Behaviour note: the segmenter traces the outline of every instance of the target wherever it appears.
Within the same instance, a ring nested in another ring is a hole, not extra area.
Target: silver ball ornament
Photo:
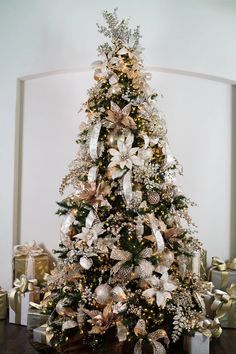
[[[101,284],[96,288],[94,293],[95,297],[95,301],[96,300],[98,304],[103,305],[107,305],[105,304],[109,303],[112,298],[112,288],[107,284]]]

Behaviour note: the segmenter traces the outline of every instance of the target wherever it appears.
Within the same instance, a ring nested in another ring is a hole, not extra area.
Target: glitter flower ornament
[[[106,128],[117,130],[124,127],[124,128],[128,128],[132,129],[136,128],[136,125],[132,117],[129,116],[131,109],[131,104],[127,104],[122,110],[115,102],[111,101],[111,108],[107,113],[106,122],[105,120],[104,126],[106,126]]]
[[[111,168],[115,166],[120,166],[121,169],[124,169],[126,167],[131,170],[133,165],[139,165],[142,163],[141,162],[137,155],[136,155],[139,149],[138,147],[132,148],[132,143],[133,145],[134,138],[133,134],[130,133],[124,141],[120,139],[119,139],[117,144],[118,148],[118,150],[117,150],[113,148],[109,149],[109,153],[113,156],[111,161],[108,167]]]
[[[169,281],[169,277],[167,272],[166,272],[159,278],[155,276],[153,276],[147,280],[147,281],[151,287],[143,292],[143,296],[148,300],[153,299],[151,298],[156,297],[156,302],[158,306],[164,309],[165,308],[167,299],[171,299],[172,298],[171,293],[177,287],[173,282]]]
[[[103,223],[97,222],[90,228],[88,227],[82,227],[82,232],[76,235],[76,239],[85,241],[86,242],[88,246],[90,246],[97,240],[99,235],[101,235],[105,231],[103,228]]]

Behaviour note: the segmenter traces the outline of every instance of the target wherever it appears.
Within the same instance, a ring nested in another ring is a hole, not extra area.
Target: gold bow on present
[[[206,319],[199,323],[200,329],[199,327],[199,331],[205,336],[210,337],[216,337],[216,338],[220,337],[221,333],[222,333],[222,329],[218,318],[213,319],[215,320],[207,319]]]
[[[25,245],[18,245],[14,246],[14,256],[30,256],[34,257],[42,254],[45,251],[38,245],[37,245],[36,241],[32,241],[34,242],[23,244]]]
[[[153,354],[166,354],[166,351],[164,345],[157,341],[159,341],[159,339],[164,339],[164,341],[168,348],[169,342],[170,342],[167,334],[165,330],[161,329],[159,329],[151,333],[147,333],[146,328],[146,324],[144,320],[143,319],[139,319],[134,329],[134,332],[136,336],[146,337],[149,341],[151,343],[153,350]],[[135,345],[134,350],[134,354],[142,354],[142,346],[143,338],[140,338],[136,344]]]
[[[33,291],[35,287],[37,284],[37,279],[34,279],[28,280],[26,276],[24,274],[22,275],[21,275],[20,279],[16,279],[14,282],[14,287],[9,293],[9,304],[15,313],[16,312],[20,305],[20,294],[24,293],[27,291]]]
[[[218,257],[212,257],[212,261],[210,270],[210,274],[213,269],[216,269],[220,271],[224,271],[228,269],[235,270],[236,270],[236,257],[232,258],[230,261],[226,262],[225,262],[221,259]]]
[[[230,309],[232,305],[232,303],[236,301],[236,284],[231,284],[231,286],[226,289],[226,292],[216,289],[214,293],[214,300],[211,306],[211,310],[214,312],[216,317],[219,318],[223,317]]]

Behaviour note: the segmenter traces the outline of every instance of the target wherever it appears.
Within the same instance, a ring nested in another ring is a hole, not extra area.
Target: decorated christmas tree
[[[203,297],[210,285],[191,269],[191,260],[194,255],[201,253],[201,244],[193,235],[195,228],[188,213],[190,200],[184,196],[174,180],[181,169],[176,159],[172,156],[167,142],[165,121],[161,117],[155,102],[158,94],[151,89],[148,82],[152,76],[144,70],[141,56],[139,27],[130,31],[127,20],[118,21],[116,10],[112,13],[103,12],[107,26],[98,26],[99,31],[111,40],[98,48],[100,59],[93,63],[95,84],[88,92],[88,98],[83,107],[88,120],[81,125],[78,141],[78,155],[71,165],[69,174],[62,180],[61,193],[68,186],[73,186],[73,192],[59,203],[58,214],[64,217],[61,229],[61,240],[58,251],[59,259],[56,267],[48,278],[44,306],[51,314],[48,324],[48,332],[51,336],[51,344],[59,348],[76,336],[98,353],[102,353],[108,337],[111,345],[116,342],[124,343],[133,353],[164,353],[171,342],[176,342],[184,334],[198,330],[204,332],[205,307]]]

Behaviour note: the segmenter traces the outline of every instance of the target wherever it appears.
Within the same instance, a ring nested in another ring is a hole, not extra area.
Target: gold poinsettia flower
[[[97,310],[94,310],[90,311],[86,309],[83,309],[84,313],[88,315],[91,318],[87,321],[91,323],[93,327],[92,328],[89,333],[95,334],[99,334],[104,333],[107,329],[115,324],[115,321],[117,317],[117,315],[113,313],[112,306],[112,302],[108,303],[102,312]]]
[[[130,103],[121,109],[115,102],[111,101],[111,106],[110,110],[107,111],[106,121],[104,122],[104,126],[109,129],[115,129],[116,131],[120,129],[121,128],[127,128],[132,129],[136,128],[136,124],[133,119],[130,115],[131,108],[131,104]]]
[[[110,186],[103,181],[103,182],[99,183],[97,187],[96,182],[87,182],[83,184],[83,189],[79,194],[79,195],[74,197],[75,200],[81,202],[79,201],[84,201],[91,205],[95,207],[102,206],[111,206],[108,202],[104,197],[108,195],[109,194],[111,189]]]

